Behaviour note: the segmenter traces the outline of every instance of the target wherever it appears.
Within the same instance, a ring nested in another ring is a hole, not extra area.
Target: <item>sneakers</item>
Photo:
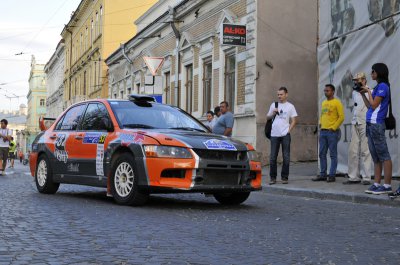
[[[330,182],[335,182],[336,178],[335,180],[335,176],[328,176],[327,180],[325,181]]]
[[[367,180],[363,180],[362,183],[362,185],[371,185],[371,182]]]
[[[388,194],[389,198],[392,199],[392,200],[397,198],[400,197],[400,187],[394,192],[392,192]]]
[[[271,179],[269,183],[269,185],[273,185],[276,184],[276,179]]]
[[[365,193],[370,194],[371,194],[379,188],[373,184],[374,185],[371,185],[366,191],[365,189]]]
[[[282,179],[282,184],[288,184],[288,179]]]
[[[365,193],[378,195],[381,194],[385,194],[393,192],[391,187],[385,188],[383,185],[379,186],[378,187],[373,184],[365,191]]]
[[[382,185],[380,186],[376,189],[376,190],[371,193],[377,195],[383,194],[387,194],[392,192],[392,188],[390,187],[386,188]]]
[[[312,177],[312,181],[326,181],[327,179],[327,177],[325,176],[318,175],[317,177],[313,178]]]
[[[6,172],[4,171],[2,171],[1,175],[4,176],[6,175]]]

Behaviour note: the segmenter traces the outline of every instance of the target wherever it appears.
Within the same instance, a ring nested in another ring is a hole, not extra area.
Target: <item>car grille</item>
[[[205,159],[211,160],[226,161],[246,161],[247,159],[247,152],[245,151],[227,151],[215,150],[197,149],[193,149],[193,150],[200,158]]]
[[[208,170],[204,170],[203,176],[202,174],[203,180],[198,184],[207,185],[239,185],[241,181],[241,179],[242,173],[237,171],[222,171]]]

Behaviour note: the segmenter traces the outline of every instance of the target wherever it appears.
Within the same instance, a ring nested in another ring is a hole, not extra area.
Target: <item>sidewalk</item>
[[[273,185],[268,185],[269,181],[269,166],[263,167],[262,176],[263,174],[263,192],[274,194],[295,196],[326,200],[334,200],[358,203],[363,203],[384,205],[396,207],[400,207],[400,198],[394,200],[390,200],[387,195],[376,195],[366,194],[364,191],[370,186],[361,184],[345,185],[341,183],[347,179],[343,177],[337,177],[335,183],[319,182],[314,182],[310,180],[317,175],[318,169],[318,162],[307,162],[305,163],[291,163],[290,168],[289,184],[281,184],[280,177],[281,168],[278,165],[278,173],[277,184]],[[398,189],[400,182],[398,178],[392,181],[392,189]]]

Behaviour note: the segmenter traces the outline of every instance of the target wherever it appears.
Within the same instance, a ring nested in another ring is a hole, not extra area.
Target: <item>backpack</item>
[[[272,125],[276,116],[276,113],[273,118],[269,120],[267,120],[264,131],[266,138],[270,139],[271,137],[271,135]],[[275,108],[279,107],[278,106],[278,102],[275,102]]]

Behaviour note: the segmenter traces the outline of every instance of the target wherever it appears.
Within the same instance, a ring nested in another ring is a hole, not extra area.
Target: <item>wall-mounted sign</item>
[[[246,25],[228,24],[223,24],[222,27],[220,40],[221,38],[221,45],[242,46],[246,46],[246,35],[247,31],[246,29]]]

